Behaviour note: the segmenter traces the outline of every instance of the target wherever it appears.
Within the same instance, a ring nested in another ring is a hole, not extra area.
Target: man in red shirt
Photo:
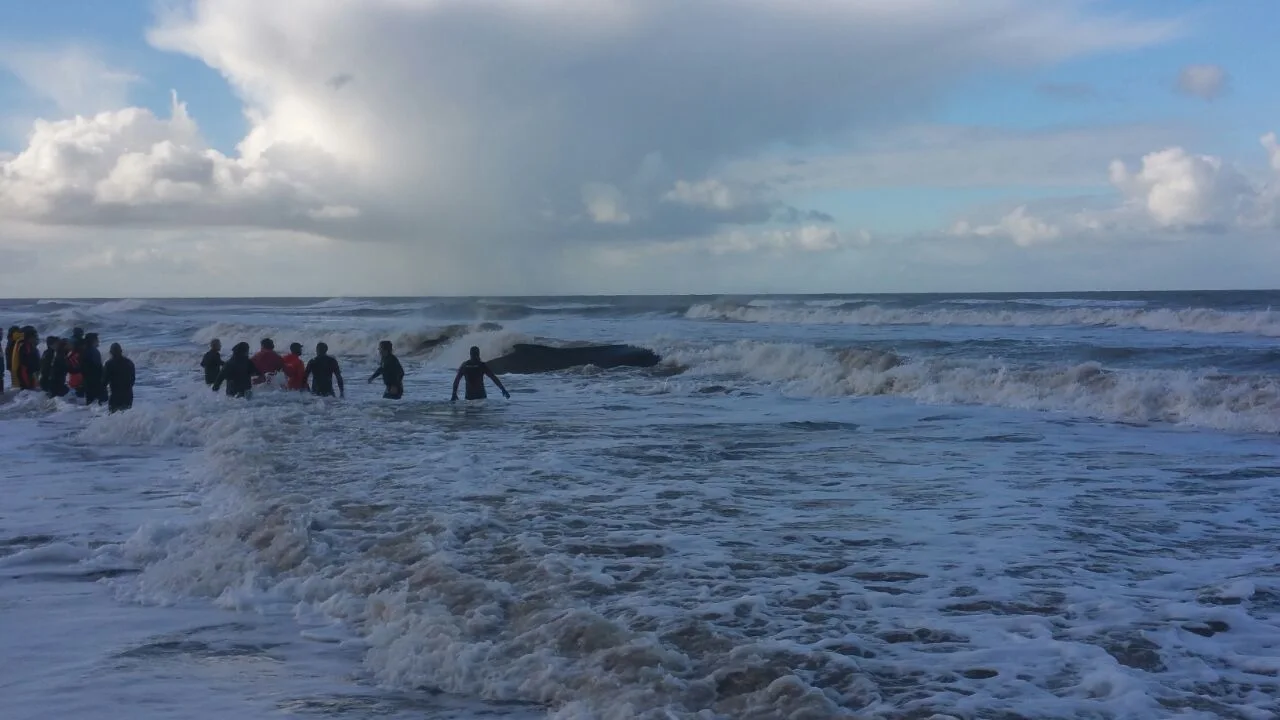
[[[305,370],[305,365],[300,356],[302,345],[295,342],[290,345],[290,353],[282,358],[283,371],[287,379],[286,388],[290,390],[309,390]]]
[[[252,357],[253,364],[260,374],[253,382],[259,384],[267,382],[274,378],[274,374],[284,369],[284,362],[280,355],[274,351],[274,342],[269,338],[261,339],[261,350]]]

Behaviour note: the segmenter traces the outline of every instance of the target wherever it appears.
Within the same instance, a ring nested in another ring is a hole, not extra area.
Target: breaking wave
[[[962,309],[869,305],[847,308],[766,306],[762,307],[732,303],[707,303],[694,305],[684,315],[691,320],[712,320],[757,323],[855,325],[1011,326],[1022,327],[1051,326],[1107,327],[1216,334],[1239,333],[1280,338],[1280,312],[1270,310],[1248,311],[1228,311],[1205,308],[1187,308],[1183,309],[1060,305],[1036,301],[1051,306],[1049,310],[996,309],[984,304],[980,309]]]
[[[1280,432],[1280,381],[1273,376],[1218,373],[1210,370],[1109,369],[1097,361],[1072,364],[1014,364],[1001,359],[975,360],[912,358],[889,351],[856,348],[828,349],[809,345],[744,341],[705,348],[672,348],[664,352],[664,363],[684,368],[686,377],[730,378],[764,383],[787,393],[812,397],[868,396],[901,396],[932,405],[986,405],[1016,409],[1060,412],[1089,418],[1142,423],[1169,423],[1245,432]]]

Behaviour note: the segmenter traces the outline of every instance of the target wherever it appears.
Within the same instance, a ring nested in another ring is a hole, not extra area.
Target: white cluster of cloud
[[[1268,154],[1273,176],[1255,180],[1219,156],[1193,154],[1178,145],[1144,155],[1136,169],[1117,159],[1109,164],[1109,181],[1119,195],[1119,204],[1099,209],[1058,211],[1048,216],[1035,216],[1024,204],[995,222],[980,225],[964,219],[952,226],[953,235],[1009,238],[1022,247],[1059,239],[1100,233],[1174,237],[1179,232],[1255,231],[1280,228],[1280,146],[1273,132],[1261,137],[1261,144]]]
[[[1172,24],[1115,18],[1074,0],[904,0],[895,3],[824,0],[800,4],[771,0],[623,0],[585,5],[574,0],[463,2],[451,0],[337,0],[319,5],[301,0],[199,0],[168,9],[148,35],[154,47],[199,58],[226,78],[244,103],[251,130],[231,156],[210,149],[180,104],[168,120],[136,108],[39,123],[25,149],[0,167],[0,205],[7,216],[54,224],[122,223],[289,228],[343,237],[443,245],[474,242],[499,247],[567,242],[630,242],[718,236],[727,226],[807,219],[804,212],[752,191],[744,194],[715,179],[720,166],[773,147],[836,141],[926,109],[951,83],[987,69],[1026,68],[1096,52],[1145,46],[1175,33]]]

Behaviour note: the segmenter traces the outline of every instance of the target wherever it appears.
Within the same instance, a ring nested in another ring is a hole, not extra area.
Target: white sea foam
[[[1066,327],[1071,326],[1128,328],[1148,330],[1205,333],[1246,333],[1270,337],[1280,337],[1280,312],[1270,310],[1248,311],[1227,311],[1205,308],[1187,308],[1183,309],[1082,306],[1065,306],[1041,311],[974,309],[961,310],[934,307],[910,308],[869,305],[847,309],[745,306],[732,304],[697,304],[686,311],[686,318],[694,320],[727,320],[740,322],[801,324],[967,326],[986,327]]]

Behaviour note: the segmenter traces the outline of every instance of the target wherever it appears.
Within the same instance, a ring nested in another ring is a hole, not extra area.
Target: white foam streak
[[[997,327],[1003,326],[1022,327],[1107,327],[1216,334],[1243,333],[1280,338],[1280,312],[1270,310],[1246,312],[1224,311],[1206,308],[1160,309],[1084,306],[1055,306],[1052,310],[1034,311],[983,309],[898,308],[874,305],[846,309],[775,307],[699,304],[686,311],[686,318],[694,320],[723,320],[758,323],[852,325],[878,326],[899,325]]]

